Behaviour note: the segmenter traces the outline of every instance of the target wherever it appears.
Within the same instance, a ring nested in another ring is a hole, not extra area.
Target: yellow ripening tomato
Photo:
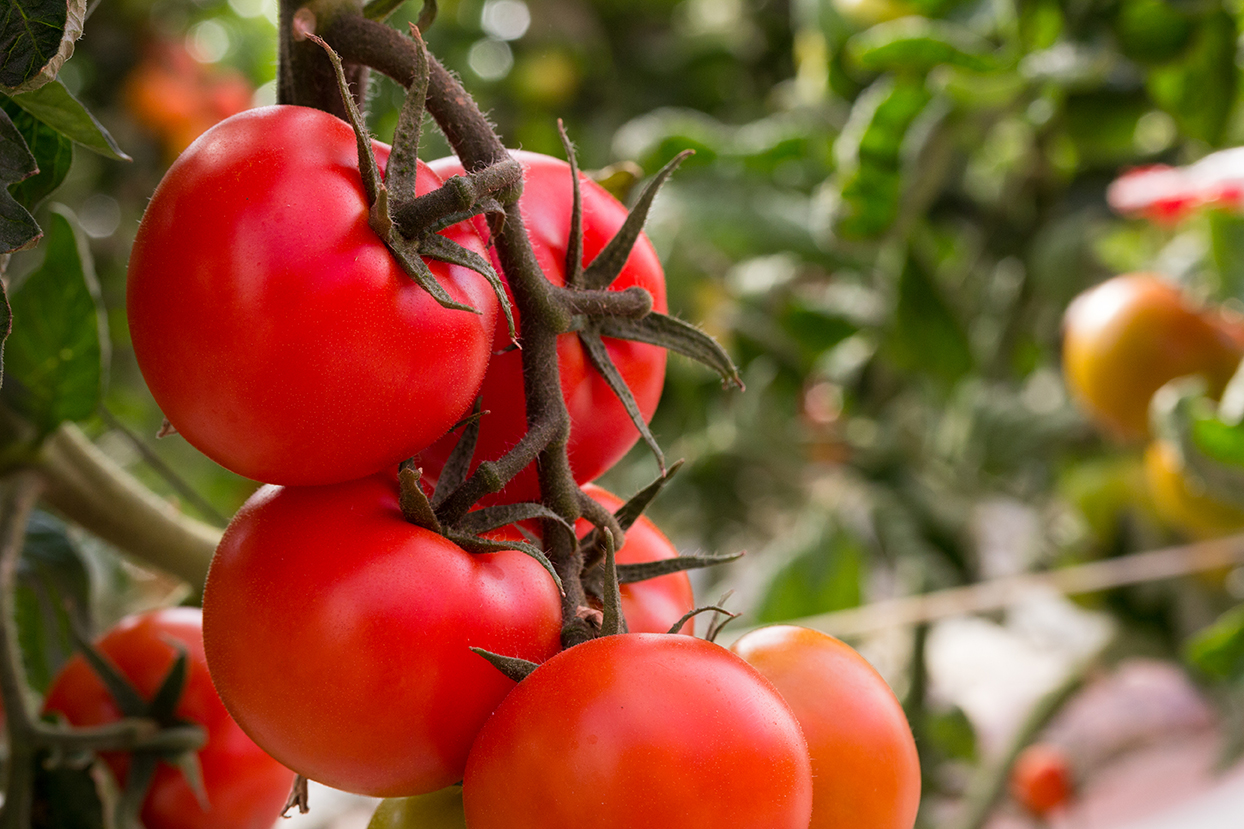
[[[1210,395],[1217,397],[1234,373],[1244,352],[1244,329],[1217,309],[1196,308],[1177,287],[1151,274],[1131,274],[1113,278],[1082,293],[1069,305],[1064,318],[1063,363],[1066,383],[1080,404],[1099,426],[1120,439],[1139,439],[1148,435],[1148,408],[1153,393],[1167,382],[1180,376],[1200,374],[1207,380]]]
[[[1214,498],[1209,494],[1191,489],[1176,448],[1167,441],[1154,441],[1146,450],[1144,460],[1145,473],[1154,509],[1160,519],[1173,527],[1199,539],[1213,538],[1244,528],[1244,511]]]

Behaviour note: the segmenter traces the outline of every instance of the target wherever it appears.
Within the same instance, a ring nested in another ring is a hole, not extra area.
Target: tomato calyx
[[[176,657],[150,701],[145,700],[137,688],[74,625],[72,631],[76,646],[109,693],[124,717],[150,720],[171,736],[184,734],[187,743],[170,747],[149,747],[134,749],[122,793],[115,806],[116,826],[130,826],[137,820],[154,779],[158,764],[164,762],[177,767],[202,808],[207,811],[209,804],[197,752],[206,743],[207,734],[201,726],[176,716],[175,712],[185,690],[188,670],[188,652],[180,642],[169,639],[168,644],[176,650]]]
[[[500,204],[488,194],[458,185],[449,191],[451,199],[438,198],[430,202],[416,195],[417,153],[428,85],[427,53],[417,26],[410,26],[416,60],[414,78],[400,112],[395,141],[386,169],[388,178],[382,178],[367,129],[350,88],[340,56],[321,38],[314,33],[314,19],[294,22],[296,33],[320,46],[331,60],[347,116],[358,143],[359,168],[370,209],[369,224],[408,274],[444,308],[479,314],[478,309],[453,299],[432,273],[423,257],[465,267],[482,275],[494,291],[505,315],[512,339],[516,336],[512,307],[499,276],[484,257],[440,235],[438,231],[480,212],[502,210]],[[499,189],[512,191],[515,179],[521,181],[521,171],[514,165],[508,171],[503,164],[493,177],[499,180]],[[405,215],[416,217],[402,226],[393,220],[393,212],[400,207],[406,208]]]

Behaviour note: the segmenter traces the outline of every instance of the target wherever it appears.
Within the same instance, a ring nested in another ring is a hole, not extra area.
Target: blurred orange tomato
[[[124,85],[123,98],[128,109],[137,121],[159,137],[171,157],[178,155],[196,138],[214,124],[250,107],[254,91],[249,82],[237,71],[223,67],[208,67],[195,60],[179,42],[157,41],[148,45],[143,60],[132,70]]]
[[[1021,752],[1012,768],[1010,780],[1010,788],[1013,798],[1036,816],[1044,816],[1066,804],[1072,796],[1072,785],[1070,763],[1064,751],[1053,745],[1037,743],[1029,746]]]

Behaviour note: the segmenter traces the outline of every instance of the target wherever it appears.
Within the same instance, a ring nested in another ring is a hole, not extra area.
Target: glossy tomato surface
[[[1063,363],[1067,385],[1088,413],[1102,427],[1120,438],[1141,438],[1149,433],[1149,403],[1155,391],[1167,382],[1181,376],[1199,374],[1206,378],[1211,396],[1217,396],[1238,367],[1244,348],[1240,327],[1214,311],[1198,308],[1176,287],[1152,274],[1133,274],[1112,278],[1082,293],[1069,305],[1064,318]]]
[[[245,731],[272,755],[309,778],[348,791],[386,797],[429,793],[461,780],[469,746],[484,721],[514,684],[468,648],[472,646],[541,663],[560,648],[560,596],[550,576],[531,557],[513,551],[473,556],[442,537],[406,522],[399,509],[396,476],[384,474],[339,485],[310,488],[262,487],[234,517],[213,559],[204,593],[204,634],[209,667],[223,701]]]
[[[722,647],[693,637],[659,634],[622,634],[589,641],[558,654],[528,676],[508,696],[482,730],[470,754],[463,786],[467,825],[475,829],[807,829],[812,799],[812,782],[806,744],[786,703],[758,673]]]
[[[568,455],[577,482],[592,481],[618,461],[640,436],[613,391],[590,363],[577,335],[568,333],[557,340],[562,391],[572,421]],[[546,276],[557,285],[564,284],[573,190],[567,162],[531,152],[514,151],[510,154],[524,166],[525,180],[520,205],[535,254]],[[489,412],[481,421],[474,462],[499,458],[523,437],[527,426],[520,350],[512,350],[503,316],[495,327],[494,355],[481,389],[482,409]],[[663,385],[666,356],[664,348],[606,337],[607,350],[635,398],[646,421],[652,419]],[[627,208],[596,183],[581,175],[583,205],[584,263],[590,263],[626,220]],[[667,312],[664,273],[648,237],[641,235],[617,279],[609,287],[616,291],[639,285],[652,295],[654,311]],[[539,492],[535,468],[531,465],[514,478],[501,493],[482,503],[538,500]],[[435,479],[456,442],[453,434],[420,454],[426,471]],[[458,159],[448,158],[432,162],[431,167],[443,178],[464,173]],[[483,219],[476,219],[476,227],[487,233]]]
[[[813,811],[809,829],[911,829],[915,821],[921,792],[921,774],[914,740],[901,705],[880,675],[852,648],[825,633],[792,626],[772,626],[747,633],[731,648],[770,681],[789,704],[801,726],[809,747],[814,777]]]
[[[153,698],[176,659],[176,644],[184,648],[188,656],[186,684],[174,715],[204,727],[208,742],[197,752],[209,809],[203,809],[179,769],[161,762],[140,813],[146,829],[270,829],[282,811],[295,775],[265,753],[246,736],[228,714],[212,686],[204,656],[201,613],[197,608],[179,607],[127,617],[106,633],[95,645],[147,700]],[[95,672],[80,655],[75,655],[52,682],[45,703],[45,712],[61,713],[74,726],[100,725],[121,719],[121,711]],[[113,754],[105,756],[116,775],[123,780],[129,767],[129,755]]]
[[[148,205],[133,248],[128,271],[127,311],[135,355],[150,390],[169,421],[188,441],[223,466],[252,479],[281,484],[325,484],[362,477],[407,458],[444,434],[472,404],[487,365],[498,304],[484,278],[465,268],[429,263],[449,295],[483,313],[445,310],[408,276],[368,225],[368,207],[358,169],[356,142],[350,127],[324,111],[280,105],[247,111],[219,123],[198,139],[171,166]],[[482,240],[463,225],[445,234],[482,254]],[[417,180],[421,193],[439,187],[440,179],[421,165]]]
[[[1038,743],[1026,747],[1016,759],[1009,782],[1012,796],[1029,811],[1038,816],[1044,816],[1067,804],[1072,794],[1072,777],[1069,759],[1062,749],[1053,745]]]

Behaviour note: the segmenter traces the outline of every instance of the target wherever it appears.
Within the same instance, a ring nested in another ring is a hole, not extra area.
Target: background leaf
[[[8,342],[3,390],[5,398],[44,432],[49,432],[63,421],[85,419],[94,413],[102,396],[108,359],[107,330],[90,253],[65,210],[55,211],[50,218],[44,263],[30,275],[12,297],[12,314],[16,324]]]
[[[19,636],[30,683],[37,691],[44,692],[59,669],[75,650],[70,612],[81,630],[90,630],[90,579],[83,559],[68,535],[65,523],[47,513],[35,510],[30,520],[18,572],[19,580],[16,601]]]
[[[9,187],[10,194],[28,211],[32,211],[48,196],[58,188],[68,174],[73,158],[73,142],[16,105],[10,100],[0,101],[0,107],[7,113],[22,136],[35,159],[39,169],[39,173]]]
[[[38,165],[21,133],[6,113],[0,110],[0,189],[0,225],[0,255],[26,247],[37,241],[41,234],[40,228],[27,210],[10,193],[8,185],[25,180],[36,173]]]
[[[36,90],[11,97],[11,101],[37,119],[71,140],[103,156],[118,160],[131,160],[102,125],[70,91],[59,80],[43,86]]]
[[[5,57],[0,63],[0,86],[14,90],[24,89],[50,81],[73,50],[73,42],[81,36],[85,10],[85,0],[5,0],[4,6],[0,8],[0,54]]]

